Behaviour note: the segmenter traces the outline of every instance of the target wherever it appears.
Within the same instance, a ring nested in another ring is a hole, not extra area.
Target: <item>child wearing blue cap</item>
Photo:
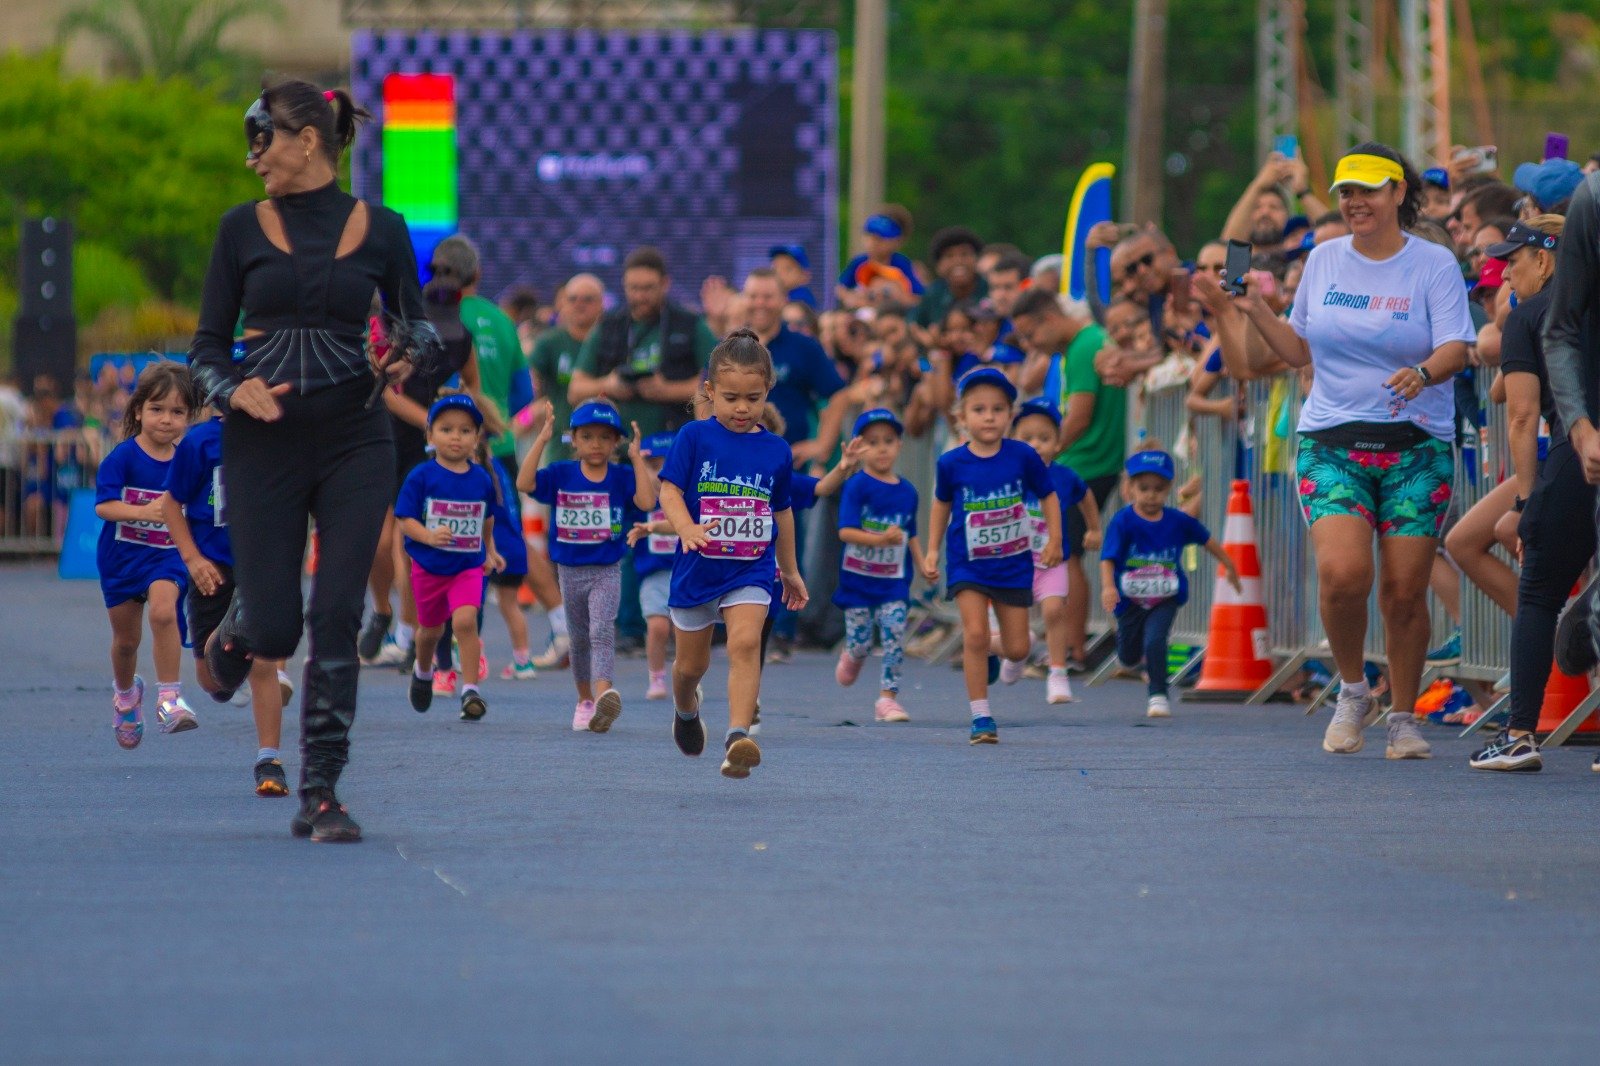
[[[845,610],[846,642],[836,667],[836,681],[846,688],[854,683],[871,651],[873,627],[876,623],[883,650],[882,676],[874,713],[877,722],[894,723],[910,721],[898,699],[911,571],[907,560],[922,555],[916,528],[918,497],[915,487],[896,473],[904,426],[890,410],[880,407],[861,413],[853,428],[853,441],[859,441],[863,468],[845,483],[840,501],[839,534],[843,547],[834,604]]]
[[[613,685],[615,622],[621,599],[620,561],[626,550],[626,518],[632,507],[646,512],[657,504],[658,479],[643,455],[638,426],[633,423],[628,466],[611,460],[626,433],[618,409],[607,400],[583,402],[573,412],[569,423],[574,459],[555,462],[541,470],[538,465],[553,434],[555,419],[550,411],[519,471],[516,488],[551,507],[550,551],[566,609],[573,676],[578,696],[572,730],[606,733],[622,712],[622,698]]]
[[[1041,556],[1048,532],[1041,502],[1031,495],[1026,502],[1031,531],[1034,563],[1033,598],[1040,606],[1045,626],[1048,669],[1046,684],[1047,703],[1062,704],[1074,701],[1068,673],[1068,623],[1067,602],[1069,579],[1067,560],[1071,551],[1064,540],[1062,561],[1046,567]],[[1021,403],[1012,426],[1012,436],[1033,449],[1046,466],[1056,492],[1063,530],[1067,527],[1067,509],[1076,506],[1084,522],[1085,533],[1083,543],[1085,551],[1094,551],[1100,547],[1101,525],[1099,506],[1083,479],[1069,467],[1055,462],[1060,450],[1061,411],[1047,399],[1036,398]],[[1007,659],[1001,666],[1001,681],[1011,685],[1022,677],[1024,664]]]
[[[1033,602],[1033,554],[1026,502],[1030,496],[1040,502],[1047,534],[1038,559],[1046,568],[1062,560],[1062,522],[1056,490],[1044,463],[1031,447],[1007,437],[1017,389],[999,369],[986,367],[970,372],[957,383],[958,411],[968,442],[943,454],[938,460],[927,551],[922,565],[925,578],[938,581],[941,542],[947,557],[946,595],[958,603],[964,637],[964,671],[972,721],[970,739],[972,745],[998,743],[997,727],[989,708],[988,687],[999,675],[1000,663],[990,652],[989,612],[991,605],[999,624],[1002,657],[1022,661],[1030,650],[1029,609]]]
[[[432,704],[434,654],[447,622],[451,622],[460,648],[462,686],[460,716],[463,721],[479,721],[489,709],[480,692],[481,643],[477,619],[483,603],[486,574],[500,570],[505,562],[493,545],[495,486],[490,472],[476,462],[484,417],[470,396],[454,393],[437,399],[428,411],[428,442],[435,454],[409,471],[396,499],[395,518],[411,563],[413,594],[417,610],[416,657],[409,691],[410,703],[417,712],[426,712]]]
[[[506,563],[500,571],[489,576],[488,582],[495,588],[496,601],[512,645],[512,660],[502,669],[501,680],[534,680],[539,674],[532,658],[528,625],[517,597],[529,571],[528,545],[523,532],[519,499],[511,474],[503,463],[493,461],[486,436],[479,444],[478,461],[493,477],[496,493],[493,529],[493,544]]]
[[[818,300],[810,287],[811,275],[809,258],[804,247],[797,243],[772,246],[768,252],[770,264],[786,294],[787,301],[801,303],[815,310],[819,309]]]
[[[865,252],[851,259],[840,275],[835,293],[841,305],[852,310],[868,303],[870,290],[879,283],[891,284],[898,293],[897,303],[910,304],[923,294],[925,288],[917,277],[912,262],[898,250],[911,231],[911,214],[903,207],[891,203],[867,219],[863,227]]]
[[[1117,658],[1124,668],[1135,671],[1143,660],[1148,681],[1147,717],[1170,718],[1167,669],[1168,635],[1177,611],[1188,599],[1187,579],[1179,559],[1186,545],[1201,545],[1221,563],[1234,590],[1242,589],[1236,565],[1202,523],[1182,511],[1166,506],[1175,472],[1172,457],[1163,451],[1147,450],[1134,453],[1126,460],[1127,490],[1131,503],[1119,510],[1108,525],[1101,553],[1101,591],[1103,607],[1117,618]]]

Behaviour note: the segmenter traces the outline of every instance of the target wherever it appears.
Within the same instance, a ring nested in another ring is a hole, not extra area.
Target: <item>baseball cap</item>
[[[1447,191],[1450,189],[1450,183],[1448,170],[1441,167],[1433,167],[1423,171],[1421,176],[1424,183],[1436,186]]]
[[[1498,260],[1508,260],[1511,254],[1520,248],[1529,247],[1553,252],[1558,245],[1558,238],[1540,231],[1521,222],[1517,222],[1509,228],[1503,241],[1489,246],[1484,250],[1488,256]]]
[[[1005,393],[1010,401],[1014,402],[1018,395],[1016,387],[1000,370],[990,367],[982,367],[966,373],[957,384],[957,395],[962,396],[974,386],[987,385],[999,388]]]
[[[855,421],[852,431],[852,436],[859,436],[865,429],[874,424],[886,424],[893,428],[896,433],[903,435],[904,431],[903,425],[893,412],[886,408],[875,408],[863,412]]]
[[[432,404],[428,412],[427,420],[429,427],[443,413],[448,410],[461,410],[470,415],[477,426],[483,426],[483,417],[482,413],[472,398],[465,394],[452,394],[438,399]]]
[[[1477,280],[1473,286],[1474,289],[1496,288],[1504,284],[1504,273],[1508,264],[1504,259],[1494,258],[1485,258],[1480,266]]]
[[[876,214],[869,217],[864,224],[864,232],[876,236],[887,239],[901,238],[903,232],[899,224],[890,216],[882,214]]]
[[[675,432],[662,432],[646,436],[641,443],[641,453],[647,457],[664,457],[670,449],[675,439]]]
[[[1025,417],[1041,415],[1051,420],[1058,428],[1061,424],[1062,418],[1059,408],[1051,401],[1042,397],[1036,397],[1023,402],[1019,407],[1013,420],[1013,427]]]
[[[602,425],[613,429],[620,435],[624,437],[628,435],[618,410],[612,404],[590,401],[580,405],[573,411],[569,425],[571,429],[592,425]]]
[[[1362,153],[1352,153],[1341,158],[1337,165],[1334,179],[1329,192],[1336,192],[1340,186],[1348,184],[1375,189],[1391,181],[1401,185],[1405,181],[1404,170],[1400,164],[1386,157]]]
[[[1522,163],[1516,169],[1512,180],[1515,187],[1531,195],[1541,208],[1548,209],[1571,197],[1584,178],[1581,167],[1573,161],[1562,159],[1551,159],[1540,163]]]
[[[1127,458],[1124,471],[1131,477],[1146,473],[1159,475],[1170,482],[1175,476],[1175,466],[1172,458],[1167,452],[1156,450],[1148,450],[1134,453]]]
[[[791,244],[780,244],[770,247],[767,253],[769,260],[779,255],[786,255],[793,259],[803,269],[810,270],[809,258],[803,246],[797,243]]]

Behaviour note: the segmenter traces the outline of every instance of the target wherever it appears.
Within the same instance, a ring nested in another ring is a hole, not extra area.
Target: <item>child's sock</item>
[[[279,758],[279,749],[272,747],[263,747],[258,750],[257,762],[269,760],[275,760]]]
[[[1370,694],[1370,687],[1364,676],[1359,682],[1353,682],[1341,679],[1339,694],[1354,697],[1364,697]]]
[[[1052,678],[1064,679],[1068,678],[1068,670],[1066,666],[1059,666],[1051,664],[1049,668],[1049,676]]]
[[[667,676],[667,671],[665,669],[658,671],[652,670],[648,671],[648,675],[649,681],[653,684],[657,682],[665,683]]]
[[[469,694],[478,694],[478,685],[475,683],[463,683],[461,694],[464,697]]]
[[[746,729],[738,728],[730,728],[725,735],[725,746],[732,743],[736,739],[749,737]]]
[[[403,649],[409,649],[413,647],[414,643],[415,627],[403,622],[395,622],[394,635],[396,644]]]
[[[432,679],[435,672],[431,669],[425,669],[419,657],[414,667],[414,676],[418,679],[427,681]]]
[[[513,660],[515,665],[520,666],[528,666],[531,662],[531,650],[528,648],[515,648],[513,651]]]
[[[991,717],[989,705],[989,701],[986,697],[985,699],[973,700],[969,701],[971,716],[974,720],[985,717]]]
[[[564,604],[548,612],[547,616],[553,636],[568,636],[567,618]]]
[[[158,702],[175,701],[181,697],[181,681],[173,681],[171,682],[158,682]]]
[[[687,712],[677,709],[676,714],[678,718],[686,722],[691,721],[698,717],[698,711],[693,711]]]
[[[137,687],[133,686],[126,689],[118,689],[113,682],[114,698],[118,710],[131,711],[136,703]]]

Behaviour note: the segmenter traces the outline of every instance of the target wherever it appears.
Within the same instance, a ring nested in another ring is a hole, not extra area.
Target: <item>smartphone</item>
[[[1187,271],[1175,270],[1172,274],[1169,281],[1169,292],[1174,312],[1180,315],[1190,315],[1192,306],[1191,276]]]
[[[1544,160],[1557,159],[1568,159],[1569,141],[1568,135],[1552,132],[1546,134],[1544,156]]]
[[[1224,291],[1234,295],[1241,295],[1245,293],[1244,279],[1252,265],[1252,245],[1246,242],[1230,239],[1227,247],[1223,282],[1221,286]]]
[[[1473,174],[1490,174],[1498,170],[1498,150],[1496,146],[1490,145],[1484,145],[1459,151],[1453,156],[1453,160],[1472,160],[1472,166],[1466,173]]]
[[[1283,135],[1275,138],[1274,143],[1274,151],[1288,159],[1297,159],[1299,151],[1297,135]]]

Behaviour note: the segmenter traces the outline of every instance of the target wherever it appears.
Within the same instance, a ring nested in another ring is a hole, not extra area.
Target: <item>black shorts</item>
[[[1081,510],[1074,506],[1067,509],[1067,527],[1065,533],[1067,552],[1068,557],[1082,558],[1086,526]],[[1120,475],[1113,474],[1085,480],[1086,486],[1098,505],[1104,519],[1106,502],[1120,482]]]
[[[1027,608],[1034,604],[1032,588],[1000,588],[973,582],[959,582],[948,587],[946,591],[946,599],[954,600],[959,592],[968,590],[979,592],[996,604],[1005,606]]]
[[[487,575],[488,584],[496,588],[511,589],[519,588],[526,577],[525,573],[512,573],[500,572]]]
[[[196,659],[203,658],[205,646],[211,634],[216,630],[232,602],[235,590],[231,567],[213,561],[223,580],[217,591],[209,595],[202,594],[196,585],[189,585],[185,603],[188,630]]]

